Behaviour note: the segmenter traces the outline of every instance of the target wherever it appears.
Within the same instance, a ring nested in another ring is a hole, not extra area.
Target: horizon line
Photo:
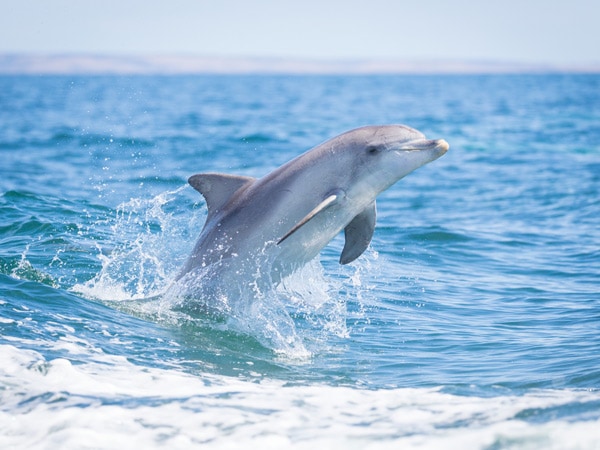
[[[361,58],[326,61],[322,59],[253,56],[217,56],[168,53],[146,54],[88,53],[50,53],[0,52],[0,74],[7,75],[164,75],[223,74],[320,74],[324,75],[411,74],[481,74],[538,73],[569,73],[596,74],[600,73],[600,63],[535,63],[495,60],[471,60],[426,58],[418,59],[367,59]]]

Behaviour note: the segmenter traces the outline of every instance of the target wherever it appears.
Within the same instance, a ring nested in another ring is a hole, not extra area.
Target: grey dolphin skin
[[[315,147],[259,179],[241,176],[213,173],[203,173],[190,176],[189,183],[206,198],[208,213],[206,222],[198,240],[177,279],[190,281],[204,276],[222,294],[232,285],[275,285],[312,259],[341,231],[345,231],[345,242],[340,259],[340,264],[348,264],[360,256],[369,245],[375,228],[377,195],[417,168],[442,156],[450,148],[446,140],[429,140],[419,131],[403,125],[365,126],[346,132]],[[207,278],[207,267],[214,268]]]

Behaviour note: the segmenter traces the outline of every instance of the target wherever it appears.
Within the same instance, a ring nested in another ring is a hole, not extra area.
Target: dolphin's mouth
[[[442,154],[448,151],[449,147],[449,144],[443,139],[439,139],[434,141],[436,143],[435,150],[439,150]]]

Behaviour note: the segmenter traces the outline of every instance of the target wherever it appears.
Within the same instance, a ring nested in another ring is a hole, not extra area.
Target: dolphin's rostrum
[[[206,267],[212,267],[209,283],[214,291],[222,292],[233,283],[276,284],[312,259],[341,231],[345,231],[345,243],[340,259],[340,264],[348,264],[360,256],[369,245],[375,228],[377,195],[417,168],[443,155],[450,148],[445,140],[429,140],[419,131],[403,125],[365,126],[349,131],[325,142],[292,160],[260,179],[226,174],[208,173],[193,175],[188,182],[206,198],[208,213],[205,225],[195,246],[178,277],[187,280],[206,274]]]

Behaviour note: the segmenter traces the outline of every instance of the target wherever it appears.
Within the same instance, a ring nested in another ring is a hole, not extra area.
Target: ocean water
[[[600,75],[557,75],[351,76],[0,76],[0,447],[48,449],[173,448],[337,448],[600,449]],[[259,177],[321,142],[356,126],[401,122],[450,143],[449,153],[404,178],[378,198],[378,223],[370,249],[353,264],[341,267],[337,262],[344,240],[336,237],[317,260],[266,295],[257,296],[255,313],[233,319],[190,316],[165,294],[199,234],[206,216],[205,202],[185,181],[196,172],[215,171]]]

